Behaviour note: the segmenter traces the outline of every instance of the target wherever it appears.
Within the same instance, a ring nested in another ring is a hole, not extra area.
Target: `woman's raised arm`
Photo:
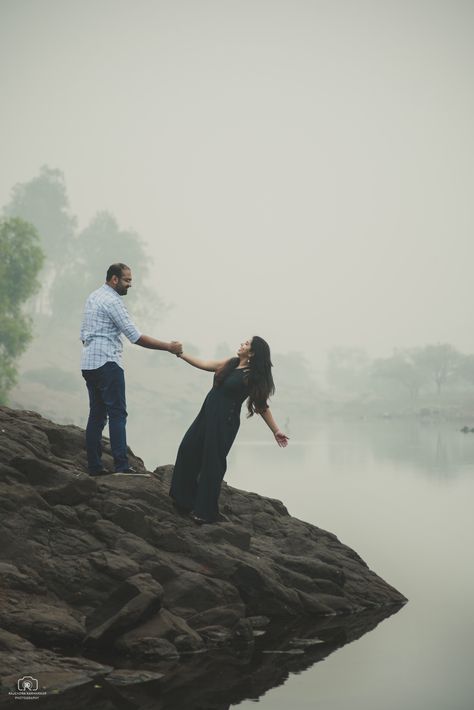
[[[202,370],[214,372],[223,366],[228,360],[203,360],[194,356],[183,353],[177,355],[178,358],[183,360],[194,367]]]

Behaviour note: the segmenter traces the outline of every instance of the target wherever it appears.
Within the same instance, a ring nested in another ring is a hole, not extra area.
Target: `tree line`
[[[439,397],[448,388],[464,388],[468,385],[474,385],[474,355],[462,353],[449,343],[436,343],[418,347],[395,349],[389,357],[371,359],[365,350],[352,348],[336,348],[330,351],[328,358],[326,377],[329,386],[334,389],[354,394],[361,394],[368,391],[391,393],[403,391],[411,401],[416,401],[421,393],[436,393]]]
[[[37,176],[13,187],[10,201],[4,206],[0,223],[0,402],[6,404],[8,393],[16,382],[18,358],[25,350],[33,335],[33,317],[37,329],[48,333],[53,343],[55,337],[74,337],[73,330],[77,331],[83,307],[85,293],[89,293],[104,281],[107,266],[119,258],[133,266],[134,274],[142,286],[134,300],[134,311],[141,321],[151,323],[159,318],[165,306],[156,293],[146,282],[151,273],[151,259],[139,234],[131,230],[121,229],[113,214],[105,210],[97,212],[88,225],[79,230],[77,217],[71,212],[64,176],[60,170],[43,166]]]
[[[17,362],[33,337],[33,317],[37,333],[47,333],[53,345],[56,338],[76,338],[85,295],[95,289],[104,279],[104,269],[118,257],[133,266],[134,275],[141,285],[134,299],[134,315],[151,326],[163,313],[165,305],[147,283],[147,277],[151,276],[152,263],[140,235],[133,230],[121,228],[113,214],[99,210],[84,228],[78,228],[78,220],[71,210],[63,172],[44,165],[37,176],[14,187],[0,220],[0,403],[4,403],[17,378]],[[354,348],[334,348],[328,355],[326,381],[332,391],[353,396],[360,396],[369,393],[392,395],[402,392],[412,401],[416,401],[421,393],[435,392],[440,396],[449,387],[463,387],[474,384],[474,355],[461,353],[451,344],[437,343],[413,348],[395,349],[389,357],[372,359],[365,350]],[[294,380],[298,372],[307,385],[312,380],[308,365],[298,353],[290,353],[292,378],[286,389],[295,389],[295,397],[301,398],[301,393]],[[318,398],[315,388],[311,387],[310,399]]]

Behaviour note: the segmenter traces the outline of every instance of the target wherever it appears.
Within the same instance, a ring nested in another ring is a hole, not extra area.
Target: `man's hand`
[[[175,355],[181,355],[183,351],[183,347],[181,342],[177,341],[171,341],[169,349],[169,353],[170,352]]]

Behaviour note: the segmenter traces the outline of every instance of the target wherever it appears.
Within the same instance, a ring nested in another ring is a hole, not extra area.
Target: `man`
[[[86,442],[88,469],[91,476],[99,476],[109,472],[103,470],[101,461],[102,447],[102,433],[108,418],[111,448],[114,461],[115,473],[136,473],[129,465],[127,454],[125,382],[121,359],[123,347],[121,337],[122,333],[133,343],[149,349],[164,350],[176,355],[182,353],[182,344],[176,341],[164,342],[140,333],[131,320],[121,299],[132,285],[132,276],[130,268],[122,263],[111,264],[107,272],[105,284],[91,294],[86,301],[80,335],[83,345],[81,368],[89,393],[90,410],[86,431]]]

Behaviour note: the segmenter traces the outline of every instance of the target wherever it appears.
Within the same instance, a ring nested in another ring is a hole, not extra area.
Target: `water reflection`
[[[454,422],[438,422],[414,420],[366,420],[362,421],[321,421],[307,424],[299,431],[296,427],[285,459],[291,458],[291,466],[305,466],[309,451],[313,446],[325,451],[328,465],[335,470],[352,466],[361,468],[383,462],[406,466],[424,475],[446,478],[462,475],[474,461],[474,433],[461,433],[461,424]],[[156,427],[130,426],[132,449],[142,457],[149,468],[174,462],[184,428],[168,422],[157,434]],[[262,427],[244,421],[237,441],[231,453],[230,463],[235,465],[236,450],[250,449],[255,468],[267,467],[269,455],[268,449],[272,450],[272,441]]]
[[[459,431],[460,426],[455,423],[438,424],[429,422],[425,423],[416,421],[389,421],[339,423],[329,426],[327,432],[327,444],[329,448],[329,461],[337,468],[351,463],[359,467],[367,465],[375,461],[408,465],[425,475],[447,478],[463,474],[468,466],[474,461],[474,434],[464,434]]]
[[[71,690],[59,696],[49,695],[41,700],[42,710],[83,710],[86,706],[90,710],[225,710],[247,699],[257,700],[270,689],[282,685],[291,674],[298,674],[324,659],[338,649],[373,630],[380,622],[398,611],[400,607],[391,608],[343,617],[330,617],[318,620],[309,619],[271,625],[264,636],[257,638],[255,644],[243,646],[235,652],[224,649],[188,657],[184,661],[165,664],[140,664],[140,669],[164,673],[160,680],[125,686],[111,685],[104,680]],[[10,707],[7,703],[0,708]]]
[[[302,671],[307,660],[315,664],[310,671],[289,679],[285,686],[262,697],[266,685],[258,679],[268,672],[266,659],[259,667],[255,657],[237,668],[248,688],[247,696],[235,692],[226,679],[226,664],[214,666],[223,676],[223,695],[202,698],[203,708],[227,707],[231,701],[250,708],[244,697],[259,697],[261,709],[322,707],[337,710],[395,710],[404,706],[413,710],[471,709],[474,683],[472,671],[472,629],[466,621],[472,616],[473,567],[470,563],[474,534],[472,508],[474,493],[474,433],[461,434],[462,422],[383,420],[307,422],[300,429],[292,418],[292,440],[286,450],[256,442],[248,443],[245,422],[233,451],[226,477],[230,485],[283,500],[292,515],[331,531],[363,557],[372,569],[408,596],[411,603],[396,618],[335,654],[324,664],[306,654],[298,656],[270,655],[271,662],[282,674],[274,683],[283,683],[287,675]],[[194,685],[207,676],[192,662],[197,674],[186,681],[194,694]],[[330,643],[315,652],[331,653]],[[172,437],[181,434],[170,432],[169,446],[175,446]],[[404,679],[398,685],[393,678]]]

